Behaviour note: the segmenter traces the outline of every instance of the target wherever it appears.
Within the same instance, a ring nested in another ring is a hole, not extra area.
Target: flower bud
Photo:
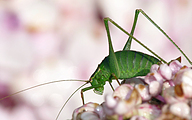
[[[159,67],[159,65],[155,64],[154,63],[151,67],[150,72],[153,73],[158,71]]]
[[[151,99],[151,95],[149,94],[149,90],[147,86],[140,84],[136,85],[135,87],[140,94],[142,99],[142,101],[147,101]]]
[[[190,108],[186,103],[182,102],[177,102],[179,103],[172,104],[170,107],[170,111],[174,114],[183,118],[188,118],[190,115]]]
[[[177,60],[172,61],[169,65],[170,69],[172,70],[172,74],[174,75],[181,69],[183,65]]]
[[[154,81],[150,83],[149,86],[149,91],[150,95],[152,95],[154,97],[160,93],[162,89],[162,83],[161,85],[158,81]]]
[[[166,64],[161,64],[159,68],[158,73],[160,73],[163,78],[167,80],[170,80],[172,77],[172,71],[170,67]]]

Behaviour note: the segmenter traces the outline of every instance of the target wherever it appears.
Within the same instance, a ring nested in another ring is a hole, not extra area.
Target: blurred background
[[[192,58],[192,54],[190,51],[192,35],[192,1],[188,0],[133,0],[123,0],[119,1],[109,0],[81,0],[77,1],[73,0],[1,0],[0,3],[0,98],[10,94],[31,86],[46,82],[63,79],[69,79],[88,80],[99,64],[108,54],[108,48],[107,37],[103,22],[103,17],[109,17],[115,21],[126,30],[130,31],[133,23],[135,9],[140,8],[144,10],[178,45],[186,53],[189,58]],[[35,88],[25,92],[20,93],[4,100],[0,101],[0,120],[54,120],[62,106],[67,99],[77,87],[83,84],[82,82],[62,82]],[[183,64],[190,65],[187,61],[169,40],[161,33],[145,18],[140,13],[136,30],[134,35],[147,46],[167,61],[174,59],[181,55]],[[59,120],[63,120],[72,118],[72,113],[74,109],[82,105],[82,103],[79,90],[70,100],[62,111]],[[110,25],[111,34],[115,51],[122,49],[128,37],[114,26]],[[85,92],[85,102],[93,102],[102,103],[104,96],[96,95],[92,90]],[[132,49],[150,54],[147,50],[135,42],[133,42]],[[107,82],[104,93],[109,95],[112,91]],[[113,82],[114,86],[117,86],[116,82]]]

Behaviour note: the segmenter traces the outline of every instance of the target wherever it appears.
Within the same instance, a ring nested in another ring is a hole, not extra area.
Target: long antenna
[[[55,80],[57,81],[53,81],[40,84],[30,87],[27,88],[19,91],[7,96],[0,99],[0,101],[7,98],[22,92],[32,89],[37,87],[42,86],[49,84],[60,82],[67,81],[74,81],[87,82],[85,83],[89,82],[85,80]]]

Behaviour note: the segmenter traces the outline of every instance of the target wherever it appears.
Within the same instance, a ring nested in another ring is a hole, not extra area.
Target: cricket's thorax
[[[121,51],[115,52],[120,72],[120,77],[119,75],[118,79],[125,79],[134,77],[139,76],[143,76],[147,75],[148,72],[149,74],[150,69],[153,64],[157,64],[160,61],[154,57],[140,52],[129,50],[125,50],[127,51]],[[92,74],[91,79],[91,85],[95,87],[94,92],[98,94],[102,94],[104,89],[105,82],[107,81],[112,82],[112,79],[114,79],[110,70],[109,63],[109,57],[107,56],[98,66],[95,72]]]

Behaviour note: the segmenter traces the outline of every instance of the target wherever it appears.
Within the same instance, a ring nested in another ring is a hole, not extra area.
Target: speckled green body
[[[120,72],[120,75],[118,79],[126,79],[138,76],[143,76],[147,75],[150,71],[151,66],[160,62],[159,60],[152,56],[136,51],[128,50],[124,50],[126,51],[121,51],[115,52],[115,56],[116,56]],[[98,94],[102,94],[104,89],[105,82],[107,81],[112,82],[113,77],[109,67],[109,60],[108,56],[106,57],[105,57],[103,61],[99,64],[97,69],[96,70],[92,75],[90,79],[91,79],[91,85],[94,86],[99,86],[101,87],[96,87],[94,88],[94,92]]]

